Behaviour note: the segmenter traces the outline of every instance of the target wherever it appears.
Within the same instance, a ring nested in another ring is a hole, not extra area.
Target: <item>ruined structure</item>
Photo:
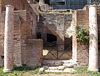
[[[99,1],[94,4],[98,4],[96,5],[88,5],[94,3],[92,0],[72,0],[72,2],[69,0],[64,0],[66,1],[60,0],[13,0],[15,1],[9,0],[1,0],[0,3],[0,66],[4,66],[4,72],[7,72],[12,70],[13,68],[13,64],[20,66],[24,65],[25,64],[30,67],[42,66],[43,60],[47,59],[52,60],[65,60],[72,59],[73,63],[75,63],[75,66],[82,67],[84,67],[89,66],[89,70],[92,71],[98,71],[98,69],[100,65],[100,63],[98,63],[100,54],[98,50],[98,32],[100,31],[99,27],[100,23],[99,24],[100,16],[100,10]],[[77,25],[81,26],[90,27],[89,32],[90,30],[90,44],[86,44],[78,45],[77,38],[76,33],[75,35]],[[52,49],[51,47],[55,48],[55,49],[47,51],[47,52],[46,56],[43,56],[44,51],[43,48],[48,48]],[[69,56],[69,53],[71,53],[71,56]]]

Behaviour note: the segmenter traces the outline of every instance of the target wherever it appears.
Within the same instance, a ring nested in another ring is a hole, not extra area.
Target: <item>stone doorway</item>
[[[72,38],[65,38],[65,44],[64,45],[65,49],[64,50],[61,46],[57,45],[57,36],[47,33],[47,41],[45,46],[44,44],[43,53],[43,59],[46,60],[67,60],[72,59]],[[66,45],[66,43],[67,43],[67,44]]]

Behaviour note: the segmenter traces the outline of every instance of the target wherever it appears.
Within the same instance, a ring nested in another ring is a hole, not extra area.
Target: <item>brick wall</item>
[[[100,36],[100,6],[97,7],[97,11],[98,15],[97,13],[98,23],[98,32]],[[100,49],[99,52],[99,57],[98,55],[99,63],[99,68],[100,66]],[[99,46],[99,48],[100,48],[100,47]]]
[[[27,0],[0,0],[1,6],[1,10],[4,11],[5,11],[5,5],[11,5],[15,7],[15,10],[27,10],[29,13],[30,11],[34,12],[28,3]]]
[[[27,50],[26,55],[27,59],[26,57],[27,63],[26,61],[27,66],[32,67],[41,66],[43,56],[42,52],[43,54],[43,40],[39,39],[31,39],[27,40],[26,44],[27,42]]]
[[[89,49],[88,44],[83,44],[79,45],[77,42],[76,36],[77,35],[73,34],[73,40],[72,38],[73,42],[73,60],[77,63],[79,67],[83,67],[88,66],[89,58]],[[74,14],[73,15],[73,24],[71,25],[78,26],[76,25],[82,26],[84,26],[88,27],[89,25],[89,11],[88,6],[86,6],[82,9],[80,9],[76,10]],[[74,27],[74,29],[75,29],[75,28]]]
[[[30,26],[31,24],[31,28],[32,32],[31,30],[32,34],[32,38],[36,38],[36,29],[37,17],[36,13],[34,11],[28,3],[27,0],[0,0],[0,12],[1,10],[0,15],[4,10],[5,12],[5,7],[6,5],[10,5],[14,6],[14,10],[26,10],[28,15],[27,16],[30,20],[29,21]]]
[[[4,56],[4,30],[5,20],[4,22],[5,17],[4,12],[1,16],[0,14],[0,66],[2,66],[4,61],[3,62]]]
[[[32,36],[36,35],[31,33],[32,28],[31,30],[31,26],[30,21],[31,23],[30,17],[27,11],[25,10],[17,10],[16,12],[15,10],[14,19],[14,54],[13,52],[14,58],[14,64],[19,65],[19,66],[23,64],[26,64],[26,57],[25,59],[26,55],[26,40],[32,38],[34,37]],[[4,28],[5,24],[5,13],[4,11],[1,15],[0,13],[0,66],[3,66],[4,61],[3,63],[4,55],[4,30],[5,26]],[[36,23],[32,22],[35,23],[31,25],[35,27],[34,28],[36,27]],[[33,18],[32,20],[34,20]]]
[[[79,46],[77,43],[76,39],[74,38],[75,36],[74,34],[74,36],[73,39],[74,37],[73,42],[73,47],[75,47],[73,50],[73,59],[77,62],[78,62],[80,66],[86,66],[84,65],[88,66],[89,54],[88,55],[89,51],[88,53],[89,48],[88,45],[84,46],[84,45]],[[88,27],[89,25],[89,8],[90,7],[86,6],[82,9],[78,10],[77,9],[73,15],[73,20],[75,24],[75,25],[79,25],[83,26],[81,25]],[[97,6],[97,10],[98,24],[98,34],[100,31],[100,25],[99,27],[100,23],[100,6]],[[100,66],[100,50],[99,52],[99,68]],[[77,44],[77,45],[76,46],[76,44]],[[87,47],[87,48],[86,49],[86,47]]]

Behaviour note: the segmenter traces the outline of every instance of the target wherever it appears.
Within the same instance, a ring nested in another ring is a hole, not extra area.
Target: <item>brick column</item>
[[[7,72],[8,72],[12,70],[13,68],[13,36],[14,24],[13,26],[14,20],[14,7],[10,5],[6,5],[6,10],[5,23],[5,33],[4,46],[4,70],[2,71]]]
[[[90,35],[89,48],[89,66],[88,70],[93,71],[98,71],[98,30],[97,17],[97,10],[95,5],[90,5],[89,8],[89,30],[90,34],[88,35]]]
[[[45,4],[45,1],[43,0],[39,0],[39,4]]]

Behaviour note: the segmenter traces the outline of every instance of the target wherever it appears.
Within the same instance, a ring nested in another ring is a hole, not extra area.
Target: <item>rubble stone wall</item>
[[[69,38],[72,36],[70,33],[67,32],[71,30],[71,28],[72,14],[48,14],[44,13],[46,14],[40,14],[40,17],[37,28],[37,32],[40,32],[42,36],[43,34],[44,35],[48,34],[46,33],[54,35],[58,37],[59,37],[58,33],[57,32],[57,28],[58,24],[57,21],[57,17],[61,18],[64,17],[64,28],[59,28],[59,30],[63,30],[63,33],[64,37]],[[48,38],[43,36],[43,40],[47,40],[46,39],[46,38]],[[62,25],[61,24],[61,26],[62,26]],[[69,35],[69,36],[68,37],[68,35]],[[67,40],[66,39],[66,41],[67,41]],[[46,42],[47,42],[48,41],[46,41]],[[45,39],[44,39],[44,38],[45,38]]]

